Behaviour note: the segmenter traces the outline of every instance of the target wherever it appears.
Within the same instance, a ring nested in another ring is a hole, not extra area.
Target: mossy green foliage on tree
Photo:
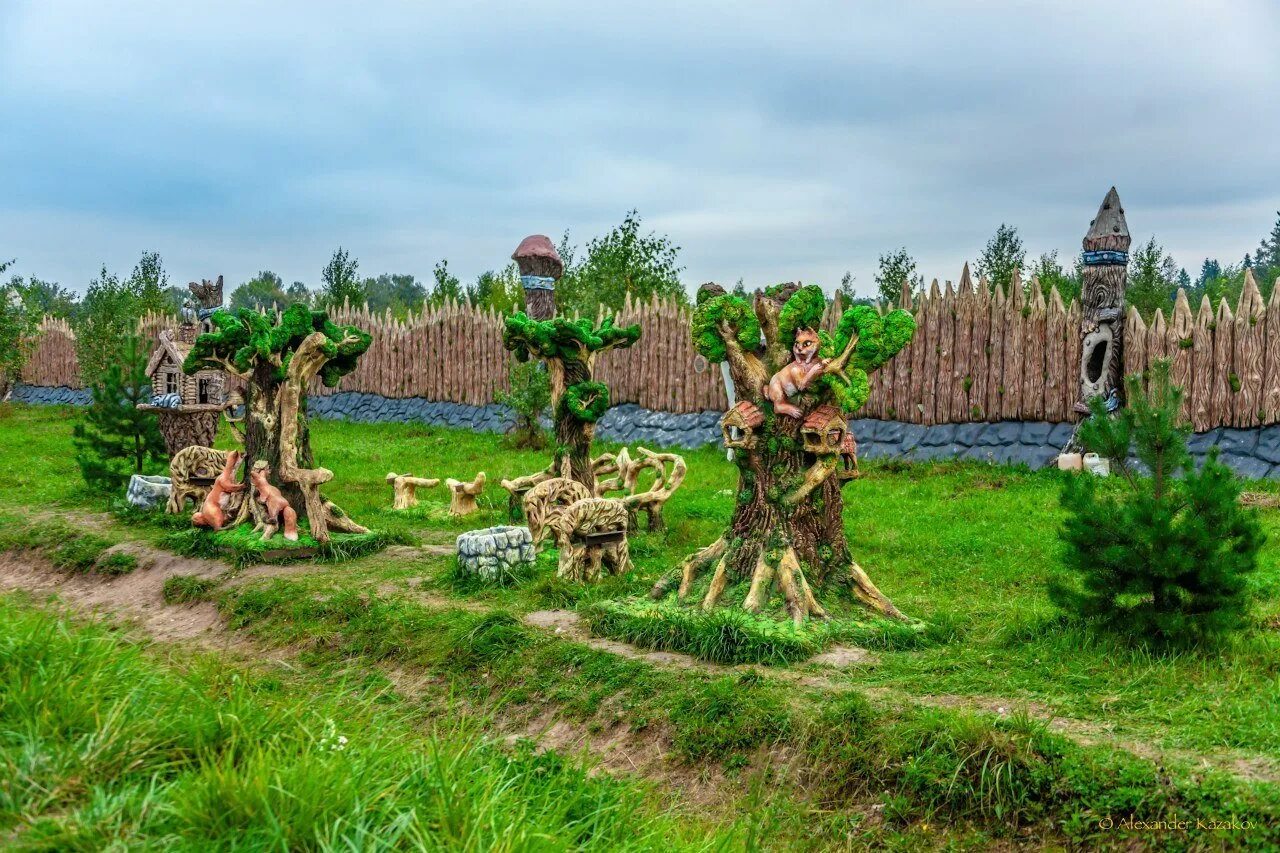
[[[561,403],[576,420],[594,424],[609,409],[610,393],[608,387],[602,383],[593,381],[582,381],[574,384],[566,388]]]
[[[819,331],[820,357],[833,358],[843,352],[856,334],[857,342],[852,358],[843,373],[824,375],[819,383],[829,390],[834,400],[846,414],[852,414],[865,403],[869,393],[868,374],[887,362],[910,342],[916,327],[914,316],[903,310],[893,310],[882,316],[869,306],[856,305],[843,312],[833,333]],[[724,361],[727,356],[723,328],[727,326],[730,334],[746,352],[760,348],[760,325],[750,304],[738,295],[727,293],[700,301],[695,311],[691,329],[695,348],[711,362]],[[778,315],[779,342],[788,349],[794,344],[796,334],[799,329],[820,329],[827,301],[820,287],[812,285],[799,288],[783,306]]]
[[[609,389],[604,384],[590,380],[589,362],[594,354],[607,349],[631,347],[639,338],[641,331],[638,325],[623,327],[615,326],[613,317],[606,317],[597,328],[588,318],[572,319],[557,317],[544,321],[533,320],[523,313],[516,313],[505,318],[504,344],[522,363],[532,357],[558,362],[565,367],[566,388],[557,408],[557,414],[562,409],[581,422],[594,423],[609,406]]]
[[[621,327],[615,326],[612,315],[603,319],[598,328],[587,318],[570,319],[558,316],[546,321],[533,320],[521,312],[506,317],[503,343],[521,361],[526,361],[531,357],[585,362],[589,355],[602,350],[618,347],[624,348],[633,345],[640,337],[640,327],[636,325]]]
[[[1255,569],[1264,537],[1254,511],[1239,505],[1240,487],[1231,470],[1217,459],[1216,447],[1197,469],[1186,447],[1187,428],[1178,419],[1183,390],[1170,382],[1168,361],[1156,361],[1145,377],[1138,373],[1126,378],[1127,406],[1110,418],[1101,399],[1091,401],[1092,416],[1080,426],[1080,439],[1086,448],[1108,459],[1124,481],[1123,491],[1106,489],[1093,476],[1068,477],[1060,500],[1069,513],[1061,531],[1065,564],[1078,577],[1079,584],[1053,583],[1049,592],[1059,606],[1139,638],[1171,642],[1195,642],[1244,625],[1248,607],[1247,578]],[[1146,470],[1141,474],[1128,462],[1131,450]]]
[[[76,461],[87,484],[96,491],[115,492],[126,485],[131,475],[159,469],[168,458],[155,413],[137,409],[137,404],[151,401],[151,385],[145,371],[150,352],[137,335],[126,338],[118,363],[110,365],[91,388],[93,401],[73,428]]]
[[[725,323],[732,331],[732,335],[744,350],[752,350],[759,346],[761,332],[759,323],[749,302],[739,294],[729,293],[708,297],[705,291],[699,293],[699,299],[691,323],[691,334],[695,348],[710,362],[715,363],[725,361],[727,353],[720,325]]]
[[[369,347],[372,340],[370,335],[352,326],[339,326],[331,322],[326,312],[313,310],[296,302],[281,315],[278,323],[270,316],[248,309],[215,312],[211,318],[216,331],[199,336],[184,362],[183,370],[189,374],[204,369],[221,369],[229,364],[242,373],[252,371],[256,362],[277,356],[279,362],[274,378],[284,381],[293,351],[308,337],[318,331],[328,339],[321,348],[328,360],[319,374],[326,387],[335,387],[342,376],[353,371],[359,358]]]

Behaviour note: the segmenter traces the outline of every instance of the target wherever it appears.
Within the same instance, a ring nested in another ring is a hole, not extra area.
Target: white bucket
[[[1110,472],[1110,460],[1102,458],[1097,453],[1086,453],[1083,458],[1083,468],[1096,476],[1109,476]]]

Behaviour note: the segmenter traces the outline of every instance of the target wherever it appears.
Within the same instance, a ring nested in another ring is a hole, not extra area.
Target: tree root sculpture
[[[477,474],[474,480],[469,483],[450,478],[446,480],[446,485],[451,494],[450,515],[457,517],[462,517],[472,514],[478,510],[476,499],[483,491],[486,481],[486,473],[482,471]]]
[[[422,478],[407,474],[397,474],[390,471],[386,476],[386,482],[392,486],[393,492],[393,510],[400,510],[406,509],[419,505],[416,493],[417,488],[433,488],[441,482],[438,478]]]
[[[680,486],[687,472],[687,467],[683,457],[673,453],[657,453],[638,446],[639,459],[633,460],[625,447],[612,460],[614,478],[597,480],[596,497],[602,497],[612,490],[628,493],[623,499],[627,504],[631,513],[630,529],[637,530],[637,512],[644,511],[648,520],[648,530],[653,531],[663,530],[665,526],[662,513],[664,504]],[[636,491],[641,473],[646,469],[654,470],[655,480],[648,490],[641,492]]]
[[[580,582],[597,582],[605,568],[612,574],[623,574],[631,569],[627,537],[628,509],[621,500],[605,498],[588,498],[578,501],[553,514],[547,524],[554,534],[559,551],[558,577]]]
[[[512,479],[502,479],[499,484],[509,494],[508,505],[509,516],[514,521],[519,519],[525,496],[536,486],[548,480],[566,476],[565,465],[553,462],[545,470]],[[616,455],[606,453],[592,460],[592,471],[597,478],[609,475],[616,475],[619,469]],[[604,492],[597,486],[596,495],[601,496]]]
[[[549,524],[552,517],[576,502],[593,497],[590,492],[583,484],[566,477],[555,477],[540,482],[525,495],[523,505],[526,522],[531,534],[533,544],[537,546],[552,530]]]

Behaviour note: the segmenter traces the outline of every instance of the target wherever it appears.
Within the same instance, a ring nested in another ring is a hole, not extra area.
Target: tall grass
[[[589,775],[583,768],[554,754],[538,754],[526,745],[506,750],[485,739],[475,724],[449,724],[423,734],[380,695],[332,698],[206,660],[186,664],[160,663],[121,635],[101,625],[75,626],[58,617],[0,597],[0,839],[25,849],[56,850],[156,847],[196,849],[359,850],[411,848],[445,850],[598,850],[709,849],[718,838],[702,823],[664,810],[654,795],[629,783]]]

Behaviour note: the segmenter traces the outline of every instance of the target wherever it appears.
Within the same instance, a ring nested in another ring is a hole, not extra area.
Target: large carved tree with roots
[[[716,285],[703,285],[691,326],[696,349],[711,362],[728,362],[739,402],[722,419],[726,446],[734,448],[739,480],[733,517],[724,535],[683,562],[679,574],[660,581],[653,590],[653,598],[662,598],[678,583],[678,599],[687,599],[699,577],[712,573],[702,604],[706,611],[731,598],[725,592],[741,584],[743,609],[758,613],[768,605],[775,588],[782,594],[786,611],[798,624],[809,617],[827,617],[814,591],[846,587],[857,600],[886,617],[905,619],[851,557],[842,522],[842,485],[856,474],[856,448],[846,418],[864,404],[869,392],[868,375],[909,343],[916,326],[908,312],[895,310],[882,317],[871,307],[856,306],[845,311],[832,334],[819,330],[827,301],[819,287],[788,284],[757,292],[751,302]]]
[[[261,460],[270,467],[270,481],[278,487],[300,518],[306,518],[312,537],[321,543],[329,541],[329,532],[368,533],[319,492],[334,477],[331,471],[314,465],[304,402],[310,381],[318,375],[327,387],[335,387],[341,378],[355,368],[358,357],[370,347],[371,336],[355,327],[334,325],[325,312],[313,312],[304,305],[294,303],[278,320],[248,309],[215,312],[211,318],[216,331],[198,336],[182,368],[187,373],[210,368],[223,370],[245,381],[245,413],[243,431],[245,473]],[[262,524],[261,508],[257,500],[245,500],[234,523],[243,523],[251,518]]]
[[[596,488],[596,479],[590,454],[595,423],[609,407],[609,388],[593,379],[595,357],[609,349],[631,347],[640,337],[640,326],[616,327],[612,317],[606,317],[597,328],[590,320],[558,317],[543,321],[531,319],[521,312],[506,317],[503,343],[522,362],[534,357],[542,359],[548,367],[553,411],[555,447],[553,463],[549,471],[559,473],[581,483],[593,494]],[[562,473],[567,462],[568,473]]]

